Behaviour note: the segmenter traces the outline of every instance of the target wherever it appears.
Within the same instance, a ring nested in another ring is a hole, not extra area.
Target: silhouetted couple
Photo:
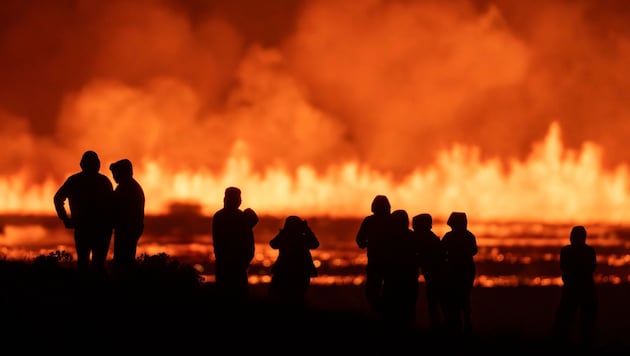
[[[114,235],[114,259],[118,265],[128,265],[134,263],[137,243],[142,233],[144,224],[144,194],[141,187],[133,177],[132,163],[126,159],[113,163],[110,167],[117,185],[115,191],[109,178],[99,172],[101,163],[96,152],[90,150],[83,153],[80,163],[81,171],[68,177],[55,194],[53,199],[56,212],[66,228],[74,230],[74,237],[77,260],[77,269],[81,276],[87,276],[91,271],[97,276],[106,276],[106,262],[113,232]],[[68,200],[69,214],[64,205]]]

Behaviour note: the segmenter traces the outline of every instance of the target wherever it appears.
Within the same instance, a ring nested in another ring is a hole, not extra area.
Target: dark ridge
[[[373,354],[395,354],[401,352],[460,352],[511,353],[552,352],[555,347],[548,337],[549,322],[560,289],[553,287],[482,288],[473,290],[473,310],[476,328],[472,338],[455,344],[447,341],[438,333],[431,332],[422,323],[406,328],[384,323],[369,312],[364,303],[362,286],[311,286],[308,306],[302,310],[289,309],[273,303],[266,297],[266,285],[251,285],[251,299],[241,304],[219,299],[212,283],[204,283],[195,269],[165,254],[140,257],[136,273],[122,277],[113,275],[80,277],[76,272],[69,256],[60,250],[29,262],[0,260],[0,302],[3,308],[4,346],[25,346],[25,339],[30,350],[39,349],[51,351],[73,350],[76,343],[103,351],[156,352],[176,351],[182,353],[204,350],[229,350],[233,353],[248,351],[260,353],[290,351],[298,347],[303,354],[353,352]],[[627,302],[630,292],[629,285],[601,286],[602,307],[598,341],[592,351],[596,354],[630,351],[630,344],[627,340],[629,313]],[[418,303],[420,319],[424,318],[423,298]]]

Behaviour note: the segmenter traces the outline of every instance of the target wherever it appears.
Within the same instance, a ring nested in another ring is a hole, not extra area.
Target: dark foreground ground
[[[303,312],[287,311],[270,303],[266,294],[267,285],[251,285],[251,300],[243,305],[219,300],[212,284],[199,281],[194,271],[163,256],[145,260],[142,270],[133,280],[125,282],[108,275],[105,279],[81,279],[72,269],[47,261],[29,264],[0,261],[0,302],[3,330],[0,334],[0,343],[6,350],[17,350],[21,353],[44,352],[58,354],[121,352],[127,354],[176,353],[180,355],[195,354],[291,353],[300,354],[460,354],[465,353],[508,354],[555,353],[627,354],[630,350],[630,285],[599,285],[600,310],[595,343],[590,350],[574,346],[569,349],[558,348],[549,337],[555,308],[560,296],[559,287],[520,287],[476,288],[473,292],[474,335],[469,341],[445,341],[442,335],[430,332],[426,320],[424,289],[420,290],[417,324],[411,329],[400,329],[383,323],[367,309],[361,286],[328,286],[312,285],[309,294],[309,307]]]

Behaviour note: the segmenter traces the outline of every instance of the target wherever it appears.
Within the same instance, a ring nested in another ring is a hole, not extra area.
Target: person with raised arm
[[[314,264],[311,251],[318,248],[320,243],[316,236],[309,226],[307,221],[295,215],[291,215],[286,218],[283,228],[270,240],[269,245],[272,249],[278,250],[278,256],[271,270],[272,278],[269,288],[272,299],[281,305],[298,311],[306,306],[306,296],[312,278],[317,276],[317,270]]]

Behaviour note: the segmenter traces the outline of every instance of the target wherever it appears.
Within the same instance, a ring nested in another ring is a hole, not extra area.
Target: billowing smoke
[[[84,149],[96,149],[106,163],[126,156],[139,165],[150,160],[173,170],[220,170],[239,143],[243,143],[255,169],[271,166],[294,168],[305,163],[322,170],[335,163],[357,160],[374,169],[401,175],[435,161],[437,153],[458,144],[477,146],[485,157],[516,158],[527,156],[534,142],[542,139],[553,121],[559,123],[565,145],[575,148],[590,140],[603,147],[605,163],[610,166],[625,162],[630,152],[626,144],[630,131],[630,78],[625,74],[630,66],[630,5],[622,1],[551,1],[535,3],[515,1],[242,1],[226,2],[182,1],[10,1],[3,2],[0,14],[0,134],[3,144],[0,163],[0,175],[26,170],[33,179],[58,178],[78,168],[78,161]]]

